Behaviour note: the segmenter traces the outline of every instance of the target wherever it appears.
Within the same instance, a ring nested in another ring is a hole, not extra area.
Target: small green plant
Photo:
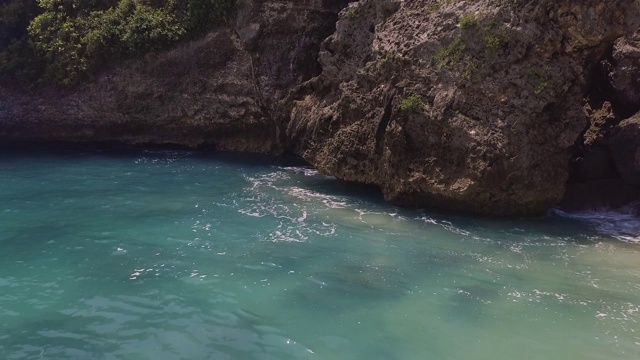
[[[467,62],[467,65],[465,70],[463,73],[464,78],[468,80],[471,79],[476,72],[480,67],[480,63],[475,59],[471,59],[471,60]]]
[[[459,24],[462,29],[472,27],[478,24],[479,20],[479,16],[475,13],[467,13],[460,17]]]
[[[202,35],[214,27],[223,23],[234,7],[234,0],[47,0],[11,0],[7,5],[0,3],[0,77],[3,73],[24,74],[34,74],[27,76],[41,83],[51,81],[70,86],[76,85],[109,64],[118,61],[165,49],[182,40]]]
[[[399,106],[400,110],[405,111],[409,111],[416,112],[421,109],[424,105],[422,98],[419,94],[414,93],[409,96],[400,102]]]
[[[357,9],[353,6],[352,6],[348,8],[347,9],[345,13],[345,18],[349,20],[354,20],[358,18],[358,14]]]
[[[452,65],[458,63],[462,59],[465,48],[466,50],[466,45],[459,36],[458,38],[454,39],[450,44],[444,47],[434,55],[431,62],[441,68],[446,65]]]
[[[499,50],[507,44],[509,40],[508,31],[506,26],[502,25],[497,29],[492,29],[492,27],[488,27],[484,29],[485,33],[483,37],[483,41],[487,50],[488,54],[491,56],[495,56]]]
[[[383,57],[382,57],[377,61],[382,65],[384,65],[393,61],[396,57],[393,53],[388,53]]]

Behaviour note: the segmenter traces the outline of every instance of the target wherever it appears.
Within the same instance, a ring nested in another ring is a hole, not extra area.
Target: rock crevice
[[[639,134],[638,112],[640,108],[640,39],[639,31],[616,40],[607,52],[604,58],[595,64],[586,98],[585,112],[589,119],[587,127],[574,146],[570,166],[570,178],[561,206],[568,209],[616,208],[640,200],[640,154],[636,157],[640,144],[636,139]]]

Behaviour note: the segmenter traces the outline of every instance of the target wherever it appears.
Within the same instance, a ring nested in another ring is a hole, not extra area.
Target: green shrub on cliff
[[[11,45],[24,39],[27,33],[27,27],[29,23],[38,13],[38,5],[37,0],[11,0],[0,5],[0,51],[4,50]]]
[[[211,28],[212,24],[217,24],[233,9],[234,1],[230,0],[192,0],[186,1],[172,0],[172,5],[174,8],[174,12],[179,12],[185,14],[187,31],[191,33],[201,33]]]
[[[40,11],[37,0],[10,0],[0,4],[0,76],[4,73],[16,73],[27,64],[32,64],[35,57],[32,50],[29,46],[27,39],[27,27],[29,23]],[[33,68],[37,68],[37,66],[29,65]]]
[[[478,24],[479,20],[479,16],[475,13],[467,13],[460,17],[459,24],[461,28],[467,28],[472,27]]]
[[[38,0],[40,14],[32,18],[23,32],[28,31],[28,41],[24,41],[39,61],[42,69],[40,77],[46,80],[51,80],[68,85],[75,84],[109,63],[125,58],[136,56],[168,47],[183,39],[199,35],[219,24],[232,9],[234,0]],[[21,54],[15,51],[0,58],[0,71],[10,63],[20,62]]]
[[[409,96],[401,101],[399,105],[399,107],[402,111],[406,111],[415,112],[419,111],[424,105],[422,98],[420,95],[414,93]]]
[[[449,44],[443,47],[435,54],[432,56],[431,63],[439,68],[449,65],[453,65],[458,63],[463,58],[463,54],[467,47],[466,45],[460,37],[456,37],[458,38],[453,39]]]
[[[358,13],[356,7],[352,6],[347,8],[345,14],[345,18],[349,20],[354,20],[358,18]]]

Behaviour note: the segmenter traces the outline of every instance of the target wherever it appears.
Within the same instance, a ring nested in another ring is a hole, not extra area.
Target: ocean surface
[[[640,359],[640,221],[634,216],[612,213],[563,213],[558,210],[543,218],[499,220],[403,209],[386,204],[374,190],[340,183],[295,160],[262,156],[196,153],[185,151],[35,147],[24,149],[0,148],[0,359],[210,360],[239,359],[414,360],[437,359]]]

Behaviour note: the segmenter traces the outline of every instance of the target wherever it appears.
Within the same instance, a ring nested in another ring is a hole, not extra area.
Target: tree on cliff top
[[[48,0],[38,0],[39,12],[32,11],[27,13],[35,17],[29,19],[27,28],[13,27],[11,32],[27,34],[26,39],[22,41],[22,46],[38,59],[36,66],[32,61],[23,63],[23,72],[37,72],[37,80],[53,81],[67,85],[76,84],[111,62],[163,49],[181,40],[199,35],[221,23],[225,16],[232,10],[234,0]],[[4,51],[0,57],[0,71],[15,71],[21,59],[25,57],[25,49],[21,51]],[[33,6],[34,0],[12,0],[13,7],[20,8],[20,4]],[[0,31],[2,31],[2,17],[0,17]]]

